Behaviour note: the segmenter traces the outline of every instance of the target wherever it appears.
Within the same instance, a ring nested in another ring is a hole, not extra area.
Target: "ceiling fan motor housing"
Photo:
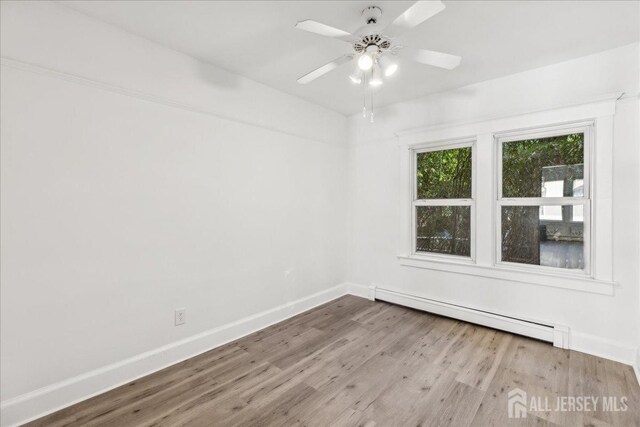
[[[382,14],[382,10],[376,6],[369,6],[362,11],[362,15],[365,21],[365,31],[360,32],[359,40],[353,44],[353,48],[356,53],[372,52],[371,46],[377,47],[377,53],[381,53],[389,49],[392,46],[390,40],[380,34],[378,20]]]
[[[365,35],[361,37],[361,39],[354,43],[353,46],[354,51],[358,53],[362,53],[366,52],[368,47],[373,46],[377,47],[380,53],[389,49],[391,45],[390,41],[379,34],[374,34],[370,35]]]

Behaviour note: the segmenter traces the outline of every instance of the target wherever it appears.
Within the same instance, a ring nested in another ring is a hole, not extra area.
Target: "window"
[[[617,97],[566,107],[474,122],[449,123],[398,132],[400,178],[399,182],[398,263],[403,266],[507,281],[512,286],[533,284],[612,296],[616,284],[613,278],[613,208],[613,167],[614,125]],[[463,154],[471,157],[470,168],[449,161],[449,157],[457,158]],[[454,166],[470,179],[454,178],[451,171]]]
[[[584,207],[581,205],[576,205],[572,207],[572,221],[577,222],[584,222]],[[583,179],[575,179],[573,182],[573,197],[584,197],[583,186]]]
[[[431,148],[414,149],[414,166],[413,173],[414,181],[413,210],[414,252],[465,257],[473,257],[471,243],[473,227],[472,143],[462,143]]]
[[[497,211],[499,224],[497,228],[499,235],[498,261],[502,263],[513,263],[581,271],[587,271],[589,227],[585,213],[589,211],[590,204],[587,171],[590,127],[582,126],[506,136],[497,138],[499,158],[498,207]]]

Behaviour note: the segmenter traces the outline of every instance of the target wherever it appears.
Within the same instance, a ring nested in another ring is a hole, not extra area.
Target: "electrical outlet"
[[[181,325],[186,323],[186,308],[182,308],[180,309],[176,309],[174,313],[175,315],[175,326]]]

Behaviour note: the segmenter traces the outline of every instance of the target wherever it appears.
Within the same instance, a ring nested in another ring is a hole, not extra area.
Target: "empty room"
[[[640,426],[640,1],[302,1],[0,0],[0,350],[0,426],[352,426],[373,427],[406,426]]]

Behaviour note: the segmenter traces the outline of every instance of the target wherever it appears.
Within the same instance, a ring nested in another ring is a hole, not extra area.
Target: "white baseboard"
[[[348,293],[348,284],[342,284],[334,287],[234,322],[224,325],[110,365],[65,380],[1,402],[0,407],[1,418],[0,425],[4,427],[19,425],[56,411],[114,388],[247,335],[344,295]]]
[[[597,336],[574,331],[572,331],[570,338],[570,349],[574,350],[611,360],[633,366],[636,364],[636,360],[637,346],[627,345],[611,340]]]
[[[356,296],[373,300],[376,297],[371,293],[374,287],[370,287],[363,285],[347,282],[349,283],[345,283],[346,287],[346,291],[348,294]]]
[[[638,385],[640,385],[640,345],[637,349],[636,356],[636,361],[634,365],[634,369],[636,376],[637,382],[638,380]]]
[[[633,364],[633,370],[636,374],[636,380],[638,380],[638,384],[640,387],[640,348],[639,346],[636,350],[636,363]]]
[[[568,342],[568,328],[561,326],[557,328],[550,324],[538,323],[529,320],[519,319],[496,313],[492,313],[445,302],[408,294],[390,289],[374,288],[375,298],[382,300],[457,319],[542,340],[550,342],[560,347],[565,347]]]

